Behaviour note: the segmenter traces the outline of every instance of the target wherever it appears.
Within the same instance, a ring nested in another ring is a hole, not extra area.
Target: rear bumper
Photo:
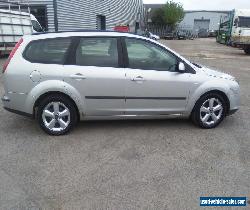
[[[23,112],[16,110],[11,109],[4,107],[4,109],[12,113],[27,117],[32,118],[33,118],[35,117],[31,114]]]
[[[28,117],[33,117],[33,114],[30,113],[26,113],[24,109],[24,105],[23,100],[19,101],[20,100],[16,100],[15,101],[16,97],[11,97],[11,95],[9,96],[5,95],[1,98],[4,109],[10,112],[20,115]],[[18,96],[17,94],[16,96]]]
[[[1,99],[3,103],[7,103],[10,102],[10,98],[6,96],[3,96]]]

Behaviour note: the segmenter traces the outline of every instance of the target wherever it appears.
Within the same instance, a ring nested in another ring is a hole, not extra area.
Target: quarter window
[[[62,64],[63,64],[64,58],[67,51],[69,47],[71,42],[71,38],[61,38],[59,39],[49,39],[34,41],[29,45],[28,46],[25,52],[25,58],[30,61],[32,62],[41,63]]]
[[[100,38],[96,37],[92,38],[86,38],[88,37],[84,38],[80,38],[80,42],[76,52],[76,65],[87,66],[111,67],[118,67],[118,56],[117,43],[117,39],[115,38]]]
[[[175,72],[176,68],[177,61],[175,56],[163,49],[162,48],[148,42],[142,40],[136,39],[126,39],[126,43],[128,55],[129,63],[129,68],[138,69],[151,70],[166,71],[170,71]]]

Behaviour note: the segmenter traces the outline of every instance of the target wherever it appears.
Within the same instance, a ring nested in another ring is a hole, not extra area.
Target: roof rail
[[[111,30],[99,30],[95,29],[97,30],[86,29],[82,29],[80,30],[70,30],[66,31],[50,32],[46,32],[34,33],[31,35],[35,35],[50,34],[63,33],[78,32],[110,32],[123,33],[127,33],[134,34],[130,32],[122,32]]]

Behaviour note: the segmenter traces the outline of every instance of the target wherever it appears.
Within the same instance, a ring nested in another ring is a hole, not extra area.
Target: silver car
[[[194,123],[202,128],[213,128],[219,125],[226,116],[236,112],[239,108],[240,102],[239,86],[234,77],[192,63],[165,46],[151,39],[136,35],[116,32],[83,31],[79,32],[47,33],[24,36],[15,47],[4,66],[3,71],[5,94],[2,98],[4,108],[9,111],[33,117],[37,119],[42,129],[50,135],[62,135],[68,132],[76,125],[79,120],[126,119],[146,119],[175,117],[190,118]]]

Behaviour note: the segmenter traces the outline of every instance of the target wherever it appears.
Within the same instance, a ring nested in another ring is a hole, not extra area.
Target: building
[[[199,33],[201,31],[209,32],[210,31],[215,31],[219,29],[220,20],[222,19],[226,19],[229,16],[230,12],[228,11],[210,11],[203,10],[199,11],[185,11],[185,16],[184,18],[179,25],[181,28],[188,29],[195,31],[197,33]]]
[[[222,19],[220,18],[225,19],[229,16],[230,12],[231,11],[216,11],[196,10],[186,10],[185,12],[185,16],[184,18],[179,25],[179,28],[193,31],[197,33],[199,33],[199,31],[214,31],[218,30],[220,21]],[[145,4],[146,12],[146,16],[148,24],[152,22],[151,18],[153,13],[156,9],[161,8],[165,5],[163,4]]]
[[[92,29],[112,30],[116,25],[129,25],[132,32],[143,25],[144,6],[142,0],[73,0],[24,0],[20,1],[12,0],[12,2],[20,2],[25,3],[30,5],[32,15],[35,15],[38,20],[45,29],[49,31],[62,31],[69,30]]]

